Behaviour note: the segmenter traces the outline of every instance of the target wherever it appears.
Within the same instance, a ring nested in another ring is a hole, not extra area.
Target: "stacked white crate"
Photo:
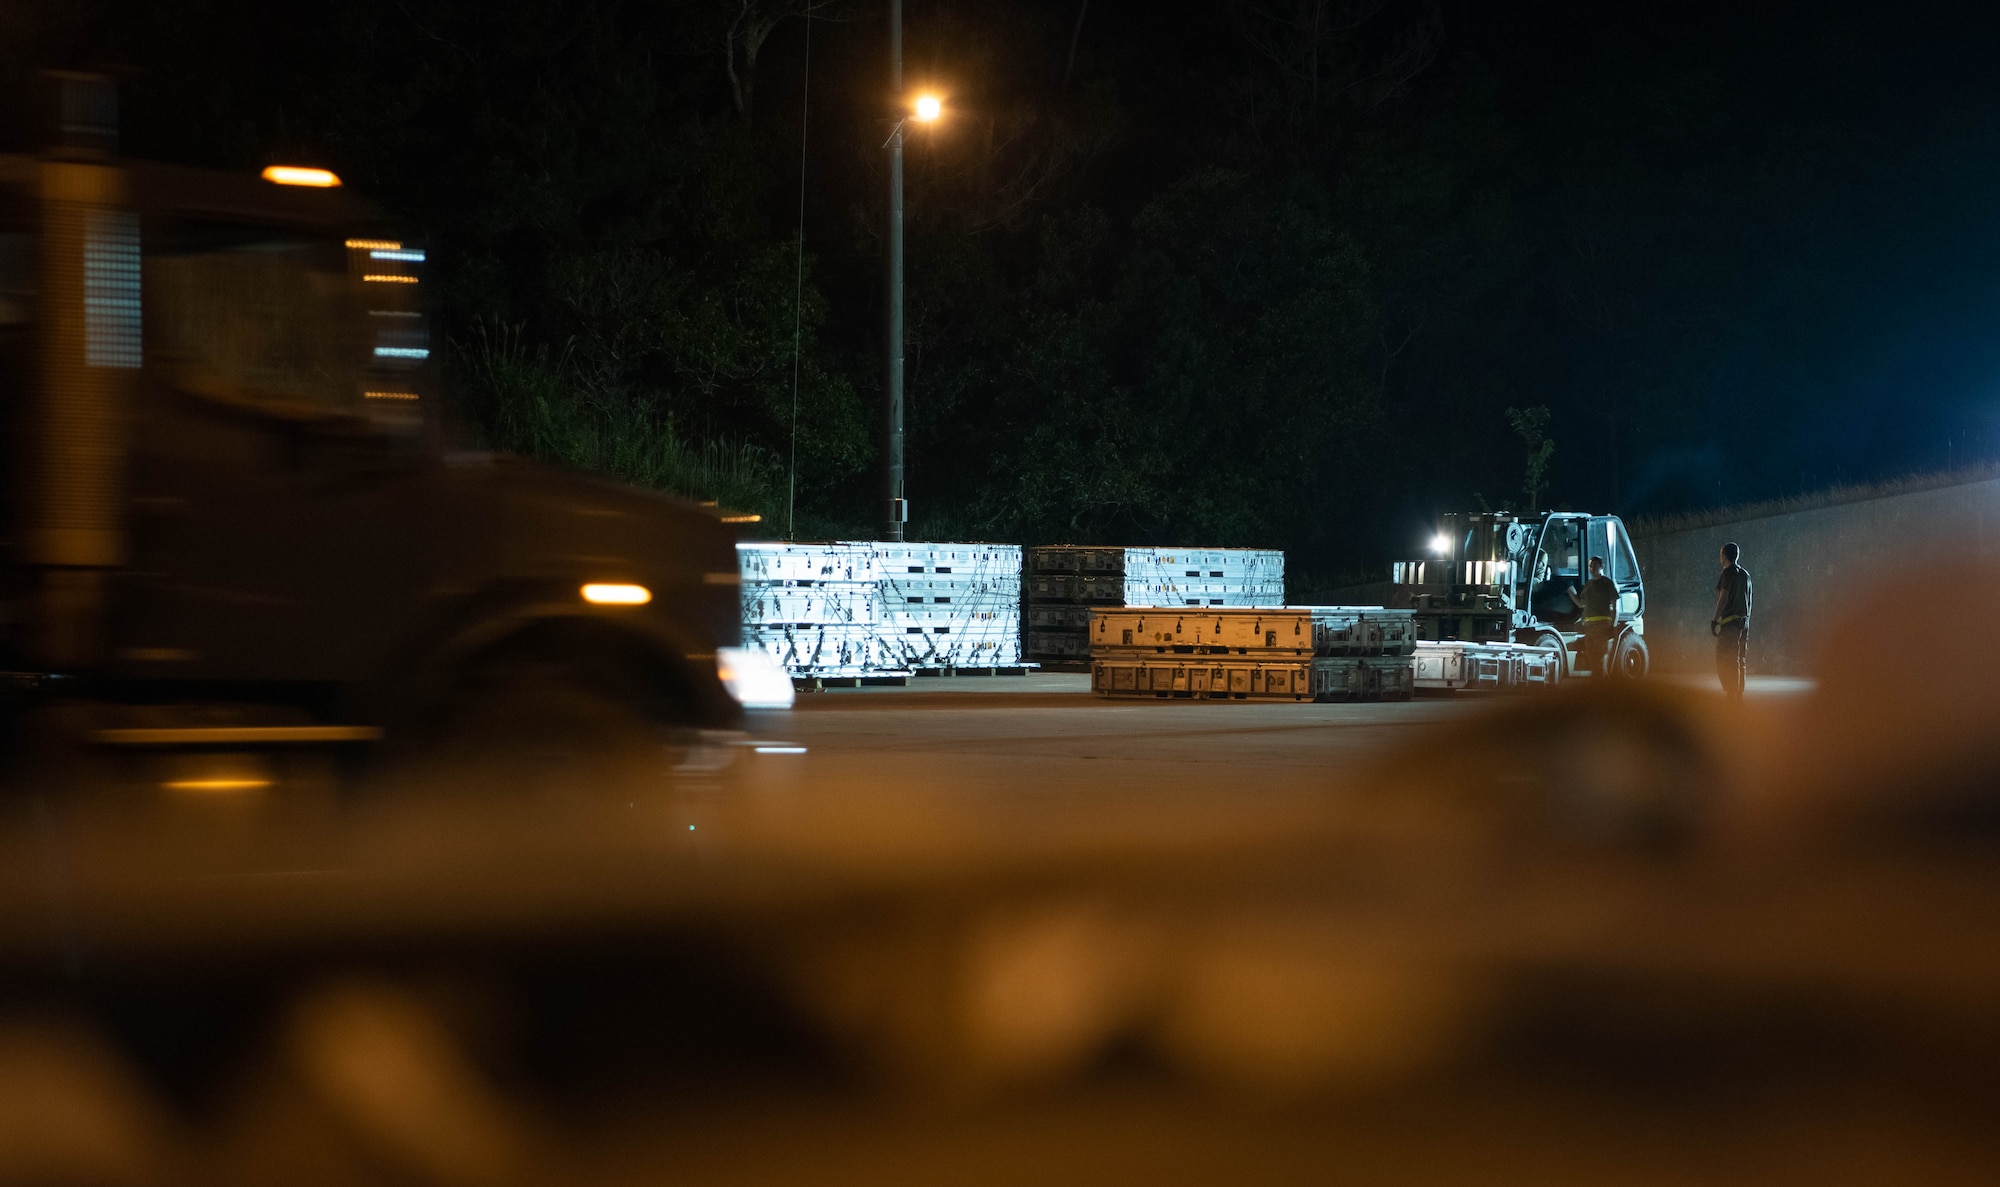
[[[888,676],[917,670],[1018,668],[1021,664],[1020,632],[1021,548],[1012,545],[873,542],[794,543],[756,542],[739,544],[745,646],[763,648],[797,677]]]
[[[763,649],[795,675],[844,676],[883,674],[895,668],[882,644],[881,565],[868,544],[824,543],[739,542],[744,646]]]
[[[1091,606],[1148,608],[1190,606],[1258,607],[1284,604],[1284,553],[1280,550],[1221,548],[1157,548],[1056,545],[1030,548],[1024,583],[1025,658],[1043,663],[1088,664],[1090,656],[1089,613]]]
[[[1284,598],[1284,553],[1279,550],[1228,549],[1129,549],[1123,563],[1125,607],[1213,606],[1230,607],[1282,606]]]
[[[879,593],[883,651],[894,657],[898,666],[916,670],[1017,668],[1022,665],[1020,621],[1022,556],[1021,546],[983,543],[880,543],[872,545],[880,568]]]

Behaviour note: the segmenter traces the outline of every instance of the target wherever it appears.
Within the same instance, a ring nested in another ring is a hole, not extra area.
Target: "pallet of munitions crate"
[[[1099,695],[1282,700],[1402,700],[1414,692],[1412,612],[1375,607],[1093,608],[1090,621],[1094,689]]]
[[[738,546],[745,643],[769,652],[797,678],[907,674],[912,671],[1021,671],[1021,549],[1014,545],[886,542],[747,542]]]
[[[1283,600],[1283,552],[1278,550],[1230,549],[1124,548],[1055,545],[1030,548],[1027,553],[1025,591],[1029,602],[1063,602],[1133,606],[1162,605],[1275,605]]]
[[[1352,701],[1409,700],[1413,692],[1413,669],[1409,656],[1354,656],[1256,660],[1230,655],[1099,655],[1092,660],[1092,691],[1109,698],[1130,697],[1288,701]]]
[[[1110,608],[1090,610],[1089,634],[1094,655],[1114,648],[1164,652],[1310,655],[1323,657],[1409,655],[1415,643],[1414,612],[1400,609],[1336,606],[1330,607],[1180,608]]]
[[[1561,680],[1564,659],[1556,648],[1497,642],[1449,641],[1420,641],[1415,645],[1414,662],[1415,687],[1420,691],[1437,693],[1526,690],[1552,688]]]
[[[1283,603],[1283,553],[1277,550],[1051,545],[1027,549],[1023,579],[1024,650],[1027,657],[1048,666],[1087,666],[1090,644],[1086,631],[1090,607],[1211,606],[1265,606]]]
[[[978,543],[885,543],[875,545],[881,572],[879,587],[885,652],[899,665],[919,671],[1021,669],[1021,595],[1022,549],[1017,545]]]

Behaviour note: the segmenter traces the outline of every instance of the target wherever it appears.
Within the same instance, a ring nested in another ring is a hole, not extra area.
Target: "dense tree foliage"
[[[1973,457],[1995,443],[1983,318],[2000,303],[2000,176],[1990,31],[1844,2],[1790,8],[1700,3],[1648,14],[1572,0],[1496,6],[1461,0],[905,0],[909,77],[948,93],[950,117],[909,138],[909,481],[919,535],[1026,540],[1194,541],[1290,547],[1295,568],[1332,577],[1405,547],[1437,509],[1545,497],[1632,513],[1752,497]],[[92,5],[14,0],[5,13],[9,94],[34,65],[115,66],[127,73],[127,146],[142,155],[243,169],[281,159],[325,162],[374,197],[432,248],[434,309],[461,431],[486,441],[761,510],[781,525],[795,490],[799,535],[874,531],[880,361],[883,139],[893,118],[876,0],[98,0]]]

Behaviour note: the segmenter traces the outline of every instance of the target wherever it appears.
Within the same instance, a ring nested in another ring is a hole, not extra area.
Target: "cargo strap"
[[[1586,616],[1581,620],[1587,624],[1592,623],[1609,622],[1614,621],[1614,616]]]

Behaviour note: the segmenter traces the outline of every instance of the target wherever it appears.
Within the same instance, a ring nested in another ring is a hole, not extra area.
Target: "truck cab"
[[[294,745],[415,744],[482,720],[497,750],[529,739],[492,730],[496,699],[529,734],[565,719],[547,708],[551,689],[600,725],[613,714],[659,730],[729,730],[740,724],[746,678],[770,693],[771,678],[741,649],[735,528],[696,504],[510,458],[448,453],[441,447],[432,336],[423,313],[427,255],[324,170],[268,168],[262,177],[130,162],[114,157],[88,117],[106,105],[91,79],[64,91],[65,127],[85,134],[41,155],[0,157],[0,383],[11,477],[0,528],[1,631],[16,737],[58,704],[80,745],[190,754],[260,754]],[[570,742],[591,731],[570,711]]]
[[[1525,644],[1562,649],[1565,675],[1589,671],[1588,660],[1579,663],[1582,633],[1575,593],[1588,579],[1588,560],[1597,558],[1620,592],[1608,671],[1621,676],[1643,676],[1650,665],[1643,637],[1645,600],[1643,579],[1628,532],[1618,516],[1555,511],[1526,515],[1502,512],[1454,513],[1443,516],[1424,559],[1394,563],[1392,604],[1415,609],[1419,640]]]

